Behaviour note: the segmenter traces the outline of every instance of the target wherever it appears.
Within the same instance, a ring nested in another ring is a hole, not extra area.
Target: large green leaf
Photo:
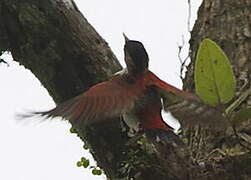
[[[235,77],[230,63],[227,57],[221,48],[213,41],[209,39],[204,39],[200,45],[197,55],[195,65],[195,82],[196,92],[201,99],[208,103],[213,105],[224,104],[230,101],[233,97],[235,93],[235,89],[236,85]]]

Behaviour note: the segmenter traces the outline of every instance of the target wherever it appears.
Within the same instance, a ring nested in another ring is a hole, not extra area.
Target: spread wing
[[[211,129],[217,130],[221,130],[225,128],[228,124],[227,120],[225,118],[222,114],[220,110],[214,107],[204,103],[202,101],[187,99],[181,99],[175,103],[170,102],[170,99],[168,99],[164,98],[163,101],[165,110],[171,112],[171,113],[175,118],[179,120],[182,126],[187,127],[191,127],[195,125],[200,125],[205,127],[209,127]]]
[[[223,116],[221,111],[215,107],[212,106],[205,103],[201,100],[195,95],[189,92],[183,91],[168,84],[161,80],[155,75],[152,72],[150,75],[152,80],[151,84],[152,83],[156,88],[162,97],[163,99],[164,110],[170,112],[175,118],[179,120],[182,125],[186,126],[192,126],[198,124],[212,128],[218,130],[222,129],[226,127],[228,123],[225,117]]]
[[[94,123],[98,121],[101,121],[108,118],[117,117],[131,110],[133,107],[138,94],[140,93],[140,89],[135,89],[135,85],[127,83],[126,81],[121,81],[120,77],[116,75],[112,80],[100,83],[92,87],[87,91],[81,95],[78,96],[67,101],[57,105],[54,109],[47,111],[43,112],[39,112],[33,113],[43,116],[47,118],[61,117],[75,124],[87,124]]]

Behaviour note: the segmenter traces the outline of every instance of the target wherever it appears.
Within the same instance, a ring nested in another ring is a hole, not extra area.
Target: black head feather
[[[126,40],[124,48],[125,56],[125,60],[127,67],[129,73],[135,74],[139,74],[144,72],[148,69],[148,65],[149,59],[148,55],[142,43],[138,41],[130,40]]]

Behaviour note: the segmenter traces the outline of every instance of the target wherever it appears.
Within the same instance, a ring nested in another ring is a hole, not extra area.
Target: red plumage
[[[35,113],[49,118],[60,117],[80,126],[98,122],[116,117],[122,117],[129,126],[134,123],[129,122],[132,121],[136,121],[136,124],[145,129],[157,128],[167,130],[172,128],[164,122],[161,116],[161,110],[169,111],[184,124],[192,124],[192,122],[210,124],[210,119],[214,119],[214,121],[219,122],[225,121],[225,119],[217,109],[205,104],[195,95],[176,88],[159,79],[155,74],[148,70],[148,56],[142,44],[137,41],[131,41],[127,39],[124,50],[125,52],[125,59],[127,66],[127,70],[113,76],[110,80],[96,84],[84,93],[76,97],[58,105],[54,109],[44,112]]]

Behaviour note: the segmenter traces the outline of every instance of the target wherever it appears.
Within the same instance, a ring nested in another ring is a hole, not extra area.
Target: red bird
[[[74,124],[83,125],[87,125],[93,123],[97,123],[110,118],[117,117],[123,117],[123,119],[127,125],[134,129],[138,129],[140,127],[143,129],[150,129],[154,128],[166,130],[173,129],[164,122],[161,114],[161,110],[169,111],[182,123],[190,124],[190,122],[202,123],[213,120],[218,122],[223,119],[224,119],[221,113],[215,108],[205,104],[195,95],[176,88],[168,84],[160,79],[148,69],[148,55],[142,43],[138,41],[130,40],[127,38],[124,46],[125,60],[127,68],[117,73],[107,81],[99,83],[93,86],[88,90],[82,94],[58,105],[54,109],[44,112],[35,113],[46,117],[47,118],[61,117],[69,121]]]

